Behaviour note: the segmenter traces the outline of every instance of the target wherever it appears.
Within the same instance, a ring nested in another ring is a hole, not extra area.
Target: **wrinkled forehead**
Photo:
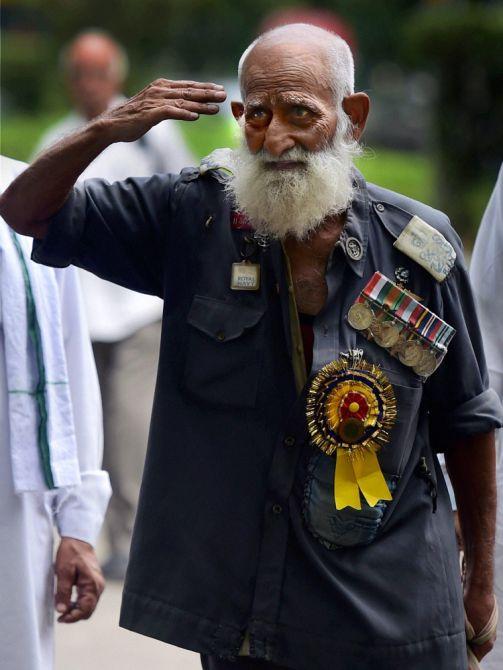
[[[245,102],[250,98],[254,98],[265,95],[270,97],[289,92],[312,95],[317,94],[323,97],[331,94],[332,81],[329,56],[326,48],[310,43],[277,42],[275,43],[260,43],[253,49],[245,60],[242,76],[243,91],[245,98]]]

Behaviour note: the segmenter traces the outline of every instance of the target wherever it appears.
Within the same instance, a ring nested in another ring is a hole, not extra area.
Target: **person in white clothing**
[[[109,472],[114,492],[107,516],[106,527],[111,553],[103,567],[106,577],[119,579],[124,576],[145,453],[159,344],[162,303],[158,298],[136,293],[100,279],[84,271],[80,271],[81,281],[103,399],[105,435],[104,465]],[[61,59],[75,111],[47,131],[39,143],[37,153],[108,109],[125,101],[121,91],[127,72],[127,57],[121,46],[105,33],[94,31],[80,33],[63,52]],[[145,136],[134,142],[113,144],[97,157],[81,175],[81,180],[99,176],[115,182],[130,177],[149,176],[157,172],[179,172],[182,168],[192,164],[193,159],[175,122],[166,121],[151,129]]]
[[[503,166],[502,164],[496,184],[487,207],[479,229],[472,257],[470,272],[484,343],[491,385],[503,400],[503,290]],[[497,446],[497,470],[498,499],[495,556],[495,592],[501,611],[503,610],[503,445],[502,432],[500,429]],[[498,637],[492,652],[483,661],[482,666],[483,670],[500,670],[503,666],[503,617],[499,616]]]
[[[53,666],[54,607],[62,623],[71,623],[90,617],[105,585],[93,548],[102,524],[111,491],[107,473],[101,470],[102,446],[102,421],[99,389],[76,271],[48,269],[30,261],[31,240],[13,234],[0,218],[0,575],[0,600],[4,607],[0,621],[0,669],[5,670],[51,670]],[[25,164],[1,156],[1,191],[25,168]],[[61,537],[53,566],[54,530]],[[77,589],[76,601],[72,601],[72,587]]]

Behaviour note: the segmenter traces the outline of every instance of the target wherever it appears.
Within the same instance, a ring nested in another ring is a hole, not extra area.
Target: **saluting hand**
[[[198,119],[200,114],[212,115],[218,113],[219,109],[218,104],[226,100],[226,93],[222,85],[211,83],[204,83],[189,81],[173,81],[165,79],[157,79],[123,104],[104,113],[93,122],[104,125],[111,141],[116,142],[121,141],[130,142],[136,140],[146,133],[149,129],[163,120],[170,119],[193,121]]]

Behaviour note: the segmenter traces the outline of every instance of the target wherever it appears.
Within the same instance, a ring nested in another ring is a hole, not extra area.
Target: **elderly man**
[[[158,357],[162,303],[157,297],[139,294],[102,280],[82,270],[80,278],[102,394],[104,411],[104,463],[112,481],[113,493],[105,523],[110,553],[103,567],[106,577],[124,578],[146,447],[149,418],[155,381],[155,373]],[[38,151],[51,145],[62,137],[79,128],[111,107],[124,103],[126,99],[121,93],[128,70],[127,56],[121,46],[106,33],[90,30],[79,34],[63,51],[61,61],[69,91],[76,110],[47,131],[40,143]],[[135,142],[112,144],[86,167],[79,179],[99,177],[112,182],[131,176],[149,176],[157,172],[177,172],[193,161],[180,131],[173,121],[166,121],[155,126]],[[135,394],[129,393],[134,386]]]
[[[318,28],[294,24],[262,35],[243,55],[239,69],[244,103],[232,104],[245,138],[237,152],[218,152],[193,170],[113,185],[94,180],[74,189],[75,180],[90,161],[112,142],[134,140],[162,118],[196,119],[200,113],[214,113],[226,94],[216,85],[160,80],[41,156],[5,193],[0,207],[12,227],[35,237],[34,258],[58,266],[74,263],[131,288],[164,297],[165,307],[159,369],[147,458],[121,614],[123,627],[202,653],[204,669],[238,667],[358,670],[467,669],[463,604],[452,515],[433,449],[445,450],[457,495],[467,548],[468,576],[463,603],[477,634],[494,611],[492,560],[495,502],[493,429],[501,423],[501,409],[496,394],[488,389],[487,372],[459,241],[443,213],[366,182],[352,165],[369,108],[368,96],[354,91],[352,55],[345,41]],[[479,657],[490,649],[490,641],[476,649]]]
[[[110,494],[108,474],[101,470],[102,440],[101,409],[99,390],[76,271],[72,268],[55,270],[30,262],[30,239],[17,236],[0,218],[0,547],[0,595],[4,610],[0,619],[0,665],[3,670],[51,670],[53,666],[54,606],[62,623],[73,623],[91,616],[105,584],[93,548],[101,526]],[[0,160],[2,189],[27,166],[2,156]],[[53,550],[55,530],[61,538],[53,566]],[[72,589],[75,585],[78,597],[73,602]]]

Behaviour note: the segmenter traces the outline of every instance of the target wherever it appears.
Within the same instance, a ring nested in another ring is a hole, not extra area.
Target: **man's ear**
[[[239,122],[242,117],[243,117],[244,111],[244,107],[243,103],[236,101],[232,101],[231,103],[231,107],[232,113],[235,119]]]
[[[354,136],[356,140],[359,140],[364,130],[370,107],[370,100],[368,95],[360,92],[345,97],[342,102],[343,109],[350,118],[354,127]]]

